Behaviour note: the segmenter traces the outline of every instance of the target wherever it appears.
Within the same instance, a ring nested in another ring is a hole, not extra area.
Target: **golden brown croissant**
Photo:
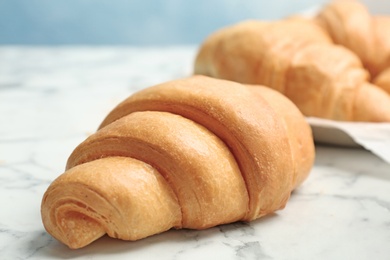
[[[328,35],[314,20],[295,17],[272,22],[247,21],[222,29],[209,36],[201,46],[195,61],[194,73],[250,84],[258,84],[270,87],[282,93],[294,102],[304,115],[346,121],[371,121],[375,122],[390,121],[390,95],[378,87],[368,82],[369,76],[367,72],[363,67],[360,60],[355,54],[344,47],[333,44]]]
[[[374,16],[370,14],[368,9],[363,4],[358,1],[352,0],[337,0],[329,3],[323,7],[315,18],[318,23],[327,31],[335,43],[346,47],[358,55],[364,66],[370,73],[373,79],[384,70],[390,66],[390,17],[386,16]]]
[[[308,175],[314,161],[314,147],[310,128],[299,110],[284,96],[268,88],[247,86],[232,82],[199,76],[169,82],[145,89],[131,96],[120,104],[106,117],[99,130],[79,145],[69,157],[65,173],[59,176],[48,188],[43,198],[41,210],[43,223],[48,232],[71,248],[79,248],[87,245],[107,233],[111,237],[127,240],[136,240],[174,228],[202,229],[239,220],[250,221],[284,207],[291,193]]]

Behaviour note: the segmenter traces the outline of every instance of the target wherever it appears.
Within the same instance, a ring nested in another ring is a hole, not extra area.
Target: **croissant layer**
[[[135,240],[176,227],[181,227],[181,211],[176,196],[165,179],[153,168],[149,165],[136,159],[124,157],[110,157],[92,161],[75,167],[69,170],[53,182],[45,193],[42,204],[42,219],[47,231],[60,241],[72,248],[78,248],[83,247],[100,237],[106,233],[112,237],[129,240]]]

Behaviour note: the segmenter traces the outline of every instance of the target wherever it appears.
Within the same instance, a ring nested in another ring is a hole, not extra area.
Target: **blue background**
[[[302,10],[306,10],[324,4],[326,0],[245,0],[128,0],[0,0],[0,44],[56,45],[61,44],[96,45],[161,45],[184,44],[197,44],[212,32],[221,27],[246,19],[279,19]],[[370,8],[379,11],[386,5],[387,10],[390,10],[388,0],[377,0],[372,2]],[[365,3],[370,5],[370,0]]]

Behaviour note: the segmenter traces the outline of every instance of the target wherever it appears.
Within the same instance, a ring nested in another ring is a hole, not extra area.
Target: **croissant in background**
[[[364,19],[353,20],[357,23],[348,22],[333,12],[333,6],[330,10],[326,9],[315,18],[305,18],[296,16],[276,21],[245,21],[218,31],[209,36],[204,42],[200,48],[195,61],[194,73],[250,84],[258,84],[267,86],[276,90],[288,97],[301,111],[304,115],[344,121],[390,122],[390,94],[385,92],[387,81],[379,74],[376,84],[381,85],[383,89],[370,82],[371,76],[363,65],[365,65],[373,71],[379,71],[389,59],[375,59],[379,65],[375,67],[371,57],[381,56],[374,53],[375,45],[372,38],[366,39],[366,33],[374,30],[369,24],[359,27],[361,20],[367,21],[369,14],[365,13]],[[349,44],[348,48],[334,43],[334,39],[339,38]],[[390,37],[382,37],[382,46],[390,46]],[[388,25],[382,18],[381,22],[373,19],[372,23],[379,23]],[[339,23],[345,23],[345,30],[339,29]],[[334,33],[329,33],[325,28],[332,28]],[[343,7],[343,13],[348,14],[348,9]],[[356,40],[352,40],[352,33],[356,34]],[[356,10],[361,11],[360,5]],[[361,53],[361,57],[355,53]],[[357,17],[351,14],[352,18]]]
[[[371,15],[366,7],[360,2],[353,0],[339,0],[331,2],[324,6],[314,18],[326,31],[331,37],[333,42],[344,46],[355,53],[361,60],[364,66],[370,73],[373,79],[384,70],[390,67],[390,17],[384,16]]]
[[[331,37],[333,42],[344,46],[355,53],[361,60],[364,66],[370,73],[371,78],[374,83],[386,91],[390,95],[390,16],[371,15],[366,7],[358,1],[350,0],[338,0],[325,5],[319,13],[314,19],[321,26],[328,32]]]
[[[145,89],[131,96],[116,107],[103,121],[99,130],[79,145],[69,157],[65,173],[59,176],[49,187],[44,195],[41,207],[42,221],[48,232],[71,248],[84,247],[105,234],[111,237],[127,240],[136,240],[174,228],[203,229],[217,225],[237,221],[250,221],[283,208],[290,196],[291,191],[301,184],[308,175],[314,161],[314,146],[310,128],[303,116],[293,103],[276,91],[260,86],[255,87],[201,76],[187,78],[169,82]]]

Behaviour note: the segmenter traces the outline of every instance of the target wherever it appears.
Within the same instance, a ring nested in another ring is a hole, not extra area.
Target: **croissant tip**
[[[100,223],[89,217],[81,213],[77,212],[67,212],[63,218],[58,219],[59,227],[59,240],[66,244],[69,248],[74,249],[82,248],[96,240],[105,234],[104,230]]]

